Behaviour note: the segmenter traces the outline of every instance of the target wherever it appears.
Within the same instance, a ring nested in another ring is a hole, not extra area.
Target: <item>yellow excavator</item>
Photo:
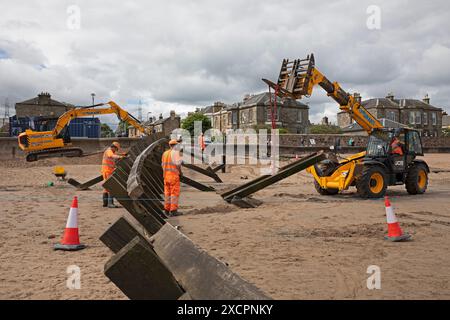
[[[338,160],[336,156],[331,156],[326,160],[308,168],[307,172],[312,173],[316,190],[323,195],[333,195],[352,186],[356,186],[358,194],[364,198],[375,198],[384,197],[388,185],[405,185],[408,193],[413,194],[422,194],[427,190],[429,168],[425,161],[415,157],[424,155],[420,136],[417,130],[406,128],[386,128],[366,109],[362,106],[358,97],[345,92],[337,82],[331,82],[316,68],[313,53],[305,59],[283,60],[277,83],[264,79],[262,80],[275,90],[276,95],[282,98],[287,97],[298,99],[312,94],[313,88],[317,85],[326,91],[328,95],[338,103],[341,110],[349,114],[369,135],[366,151],[342,158]]]
[[[71,120],[75,118],[98,115],[112,114],[116,114],[119,119],[131,125],[141,132],[147,135],[151,134],[150,130],[142,126],[140,121],[123,109],[113,101],[106,103],[102,103],[87,107],[80,107],[74,108],[66,112],[58,118],[56,125],[52,131],[35,131],[28,129],[17,137],[19,146],[26,154],[26,160],[29,162],[36,161],[43,158],[62,156],[79,157],[83,156],[83,151],[79,148],[71,147],[70,137],[68,133],[67,127]],[[108,108],[98,108],[96,107],[108,105]]]

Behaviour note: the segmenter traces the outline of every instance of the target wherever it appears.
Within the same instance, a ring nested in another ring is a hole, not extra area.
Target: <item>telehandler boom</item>
[[[316,68],[313,53],[305,59],[299,59],[291,61],[287,59],[283,60],[277,83],[264,79],[262,80],[275,90],[275,94],[281,98],[288,97],[296,99],[311,95],[314,87],[318,85],[326,91],[328,95],[338,103],[341,110],[348,113],[369,135],[368,143],[366,151],[344,158],[339,162],[335,156],[308,168],[307,171],[313,175],[316,190],[323,195],[332,195],[355,185],[359,194],[362,198],[376,198],[384,196],[388,185],[400,185],[404,183],[409,194],[420,194],[425,192],[427,188],[429,168],[425,161],[416,158],[416,156],[423,156],[422,145],[419,133],[415,130],[404,128],[385,128],[369,111],[364,108],[357,97],[344,91],[337,82],[331,82]]]

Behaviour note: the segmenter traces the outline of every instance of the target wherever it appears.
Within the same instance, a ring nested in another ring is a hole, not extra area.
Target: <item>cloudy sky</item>
[[[349,1],[286,0],[270,1],[256,0],[238,1],[222,0],[174,1],[84,1],[78,0],[14,1],[0,0],[2,14],[0,20],[0,101],[2,116],[4,99],[9,98],[10,104],[33,97],[41,91],[49,91],[56,100],[82,105],[90,104],[92,91],[96,93],[96,101],[114,100],[136,115],[138,101],[142,100],[144,119],[150,111],[154,115],[167,115],[172,108],[181,114],[216,101],[231,103],[241,100],[245,94],[263,92],[266,88],[261,78],[277,79],[282,58],[302,58],[312,51],[315,55],[317,67],[332,81],[339,81],[346,91],[359,91],[364,98],[383,97],[390,91],[397,97],[422,98],[426,92],[430,95],[432,104],[450,112],[450,4],[447,0],[437,1]],[[318,89],[309,101],[311,121],[318,122],[325,114],[334,120],[338,106]]]

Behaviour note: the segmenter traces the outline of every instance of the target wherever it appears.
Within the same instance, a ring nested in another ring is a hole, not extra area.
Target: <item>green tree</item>
[[[101,126],[101,137],[112,137],[114,136],[114,132],[113,131],[106,123],[102,123]]]
[[[209,129],[211,128],[211,123],[210,119],[201,113],[200,112],[196,112],[189,115],[189,116],[182,120],[181,127],[186,130],[188,130],[193,136],[194,132],[194,122],[197,121],[201,121],[202,123],[202,131],[204,132]]]
[[[333,125],[311,125],[309,129],[309,132],[312,134],[338,134],[342,133],[342,129],[340,127]]]
[[[128,136],[128,130],[130,125],[126,121],[120,120],[120,121],[116,130],[116,135],[119,136]]]

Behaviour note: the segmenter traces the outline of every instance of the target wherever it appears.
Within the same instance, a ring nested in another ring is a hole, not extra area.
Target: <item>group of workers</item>
[[[169,141],[169,149],[163,153],[161,163],[164,181],[164,193],[165,197],[164,208],[166,216],[175,216],[179,215],[178,208],[178,204],[180,193],[180,180],[182,159],[179,146],[179,141],[173,139]],[[101,173],[105,182],[114,172],[116,161],[126,156],[126,154],[119,154],[120,146],[119,142],[113,142],[110,147],[106,149],[103,155]],[[114,203],[113,196],[104,188],[103,195],[103,207],[114,208],[118,208]]]

